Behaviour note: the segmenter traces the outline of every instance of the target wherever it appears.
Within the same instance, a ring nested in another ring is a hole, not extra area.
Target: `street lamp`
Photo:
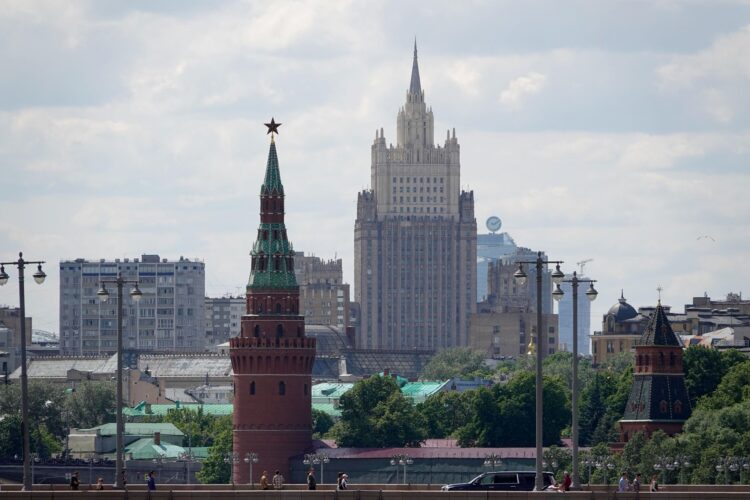
[[[159,456],[153,459],[152,458],[152,462],[157,469],[157,475],[160,479],[161,478],[163,465],[166,460],[165,456],[164,454],[160,454]]]
[[[124,468],[124,423],[122,414],[123,406],[123,327],[122,323],[123,311],[123,287],[126,283],[135,285],[130,292],[130,296],[135,303],[139,302],[142,296],[142,292],[138,289],[138,280],[127,280],[123,278],[121,273],[118,273],[117,279],[105,279],[101,280],[101,287],[97,294],[101,302],[106,302],[109,298],[109,293],[106,287],[107,283],[116,285],[117,289],[117,363],[116,386],[116,455],[115,488],[120,489],[124,487],[123,483],[122,472]]]
[[[234,464],[241,462],[241,459],[238,452],[227,452],[224,457],[224,462],[230,465],[230,482],[234,487]]]
[[[674,460],[673,465],[675,469],[679,469],[679,476],[680,484],[685,484],[684,477],[684,471],[692,465],[690,461],[690,457],[686,455],[677,455]],[[750,464],[748,464],[749,469],[750,468]]]
[[[554,297],[558,300],[562,297],[562,289],[558,293],[559,285],[565,277],[560,268],[561,261],[545,261],[540,250],[535,261],[524,261],[518,262],[518,270],[514,273],[514,277],[519,285],[524,285],[527,280],[527,276],[523,268],[523,264],[534,264],[536,269],[536,297],[537,301],[536,320],[537,343],[536,350],[536,410],[535,425],[536,441],[535,488],[538,492],[544,489],[543,469],[543,400],[542,364],[546,347],[543,341],[542,330],[542,273],[545,264],[556,264],[556,269],[551,275],[552,281],[557,286]]]
[[[249,465],[249,481],[251,485],[251,488],[254,488],[253,471],[253,465],[259,461],[259,457],[257,453],[253,452],[249,452],[245,454],[244,462]],[[321,468],[322,470],[322,465]]]
[[[180,453],[178,456],[179,459],[185,461],[186,465],[186,473],[185,484],[190,484],[190,464],[194,461],[195,457],[191,449]]]
[[[591,468],[596,465],[597,461],[595,457],[591,455],[586,455],[582,462],[582,465],[586,466],[588,471],[587,476],[588,477],[587,482],[590,486],[591,480]]]
[[[406,473],[407,465],[413,465],[413,460],[410,456],[406,455],[395,455],[390,459],[390,464],[394,466],[403,466],[403,484],[407,484],[406,477]]]
[[[675,469],[674,461],[671,457],[667,456],[660,456],[655,458],[655,461],[653,465],[654,470],[661,474],[661,480],[662,484],[667,484],[666,477],[667,472]],[[721,469],[719,469],[717,465],[717,472]]]
[[[24,276],[24,269],[27,264],[37,264],[37,270],[33,275],[34,281],[38,284],[42,284],[46,278],[46,274],[42,270],[43,261],[24,261],[22,252],[19,252],[19,257],[17,261],[0,262],[0,286],[6,285],[10,276],[5,272],[4,265],[15,265],[18,269],[20,311],[21,363],[21,394],[23,441],[23,490],[31,491],[33,487],[33,481],[31,467],[31,449],[30,445],[28,387],[26,355],[26,339]]]
[[[305,454],[303,461],[304,464],[313,466],[319,464],[320,464],[320,483],[323,484],[324,482],[324,464],[330,463],[330,459],[328,455],[324,453],[313,453],[311,454]]]
[[[580,283],[589,283],[589,287],[586,293],[586,297],[591,301],[595,300],[598,294],[593,284],[597,280],[582,279],[578,278],[577,273],[574,271],[571,279],[563,281],[571,284],[572,288],[573,318],[573,331],[572,348],[573,354],[571,399],[572,414],[572,489],[576,490],[580,489],[580,482],[578,462],[579,442],[578,413],[578,287]]]
[[[604,472],[605,485],[608,485],[608,479],[609,477],[608,472],[614,469],[615,465],[612,460],[612,457],[608,456],[602,456],[595,464],[596,468]]]
[[[503,460],[500,454],[491,453],[486,455],[485,454],[485,459],[483,464],[485,468],[486,467],[490,468],[494,471],[498,466],[502,468],[503,466]]]

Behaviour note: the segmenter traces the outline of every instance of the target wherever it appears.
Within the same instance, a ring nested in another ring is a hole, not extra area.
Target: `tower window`
[[[280,324],[278,324],[276,330],[276,337],[277,339],[281,339],[282,338],[284,333],[284,329],[282,325]]]
[[[285,383],[284,381],[280,381],[278,387],[278,392],[280,396],[284,396],[286,391]]]
[[[249,394],[251,395],[255,395],[256,393],[256,385],[254,381],[252,381],[249,386]]]
[[[278,315],[279,314],[282,312],[282,308],[281,304],[277,302],[275,306],[275,311]]]
[[[308,394],[308,385],[306,384],[304,384],[303,393],[304,396],[307,396]]]
[[[668,405],[666,401],[664,400],[662,400],[659,406],[661,414],[662,413],[667,413],[668,409]]]
[[[254,337],[258,338],[260,335],[260,329],[259,325],[255,325],[254,330]]]

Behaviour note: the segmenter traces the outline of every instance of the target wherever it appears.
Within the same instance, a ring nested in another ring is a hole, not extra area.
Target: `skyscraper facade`
[[[284,189],[281,181],[275,142],[271,142],[265,176],[260,195],[260,222],[256,240],[251,251],[251,270],[246,292],[246,314],[242,316],[240,336],[230,338],[230,355],[234,376],[233,449],[241,459],[233,464],[233,475],[235,483],[250,483],[248,466],[242,460],[251,452],[257,453],[259,461],[257,470],[280,470],[285,477],[289,477],[289,457],[307,452],[312,446],[311,413],[311,375],[315,358],[316,340],[305,336],[305,320],[300,313],[299,292],[294,270],[294,252],[288,239],[284,219]]]
[[[437,349],[467,345],[468,318],[476,309],[476,227],[473,192],[460,191],[460,149],[454,130],[448,132],[443,146],[434,144],[434,112],[425,104],[425,95],[421,85],[415,44],[410,84],[406,94],[406,102],[397,115],[396,145],[387,145],[382,128],[377,132],[371,150],[371,189],[359,193],[355,226],[355,299],[362,311],[355,346],[365,349]]]
[[[117,348],[117,293],[111,293],[108,302],[101,302],[97,295],[102,279],[115,279],[119,272],[127,280],[138,280],[142,298],[138,304],[131,299],[128,288],[123,294],[123,344],[126,350],[156,352],[203,351],[205,347],[204,311],[205,271],[203,262],[182,258],[178,260],[160,259],[159,255],[145,254],[140,258],[91,261],[84,259],[60,261],[60,350],[62,355],[90,355],[113,354]]]

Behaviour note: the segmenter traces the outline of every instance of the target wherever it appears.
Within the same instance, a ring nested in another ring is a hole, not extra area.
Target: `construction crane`
[[[579,274],[579,278],[580,277],[584,276],[584,269],[586,264],[594,260],[593,258],[590,258],[586,259],[576,263],[577,267],[578,265],[580,270]]]

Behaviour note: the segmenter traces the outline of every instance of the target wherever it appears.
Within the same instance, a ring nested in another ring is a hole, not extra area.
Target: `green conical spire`
[[[261,194],[271,193],[275,190],[278,193],[283,195],[284,192],[279,169],[277,153],[275,143],[272,136],[267,163],[264,182],[261,188]]]
[[[251,251],[253,263],[247,288],[277,288],[288,289],[297,287],[293,261],[294,253],[291,242],[287,240],[286,229],[284,222],[283,191],[275,143],[273,137],[270,146],[264,182],[260,192],[261,204],[261,220],[258,230],[258,236]]]

